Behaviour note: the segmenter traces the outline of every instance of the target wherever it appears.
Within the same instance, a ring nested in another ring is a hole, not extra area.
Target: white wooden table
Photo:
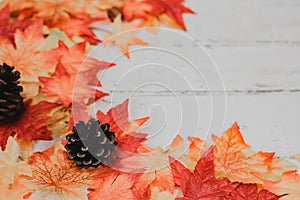
[[[98,104],[104,111],[130,97],[130,115],[131,119],[151,115],[151,121],[141,130],[150,134],[148,143],[152,146],[166,146],[179,132],[183,137],[194,135],[204,138],[211,133],[218,135],[229,127],[234,121],[238,122],[246,142],[252,146],[254,150],[275,151],[279,157],[289,157],[300,152],[300,39],[300,0],[188,0],[186,5],[196,11],[198,15],[185,15],[188,36],[193,37],[194,41],[172,31],[162,30],[155,36],[143,32],[139,34],[154,48],[143,48],[132,52],[130,61],[123,57],[113,60],[120,54],[112,54],[113,48],[107,48],[105,52],[98,48],[90,54],[98,58],[116,62],[117,66],[101,75],[101,80],[104,86],[102,90],[110,92],[112,96],[105,99]],[[182,55],[194,64],[197,70],[180,56]],[[198,48],[195,41],[202,45],[205,49]],[[180,55],[173,54],[165,50],[178,52]],[[213,62],[205,52],[209,52]],[[166,49],[162,51],[156,48],[161,47]],[[218,69],[221,77],[217,74]],[[132,50],[140,47],[133,47]],[[224,90],[222,83],[223,78]]]

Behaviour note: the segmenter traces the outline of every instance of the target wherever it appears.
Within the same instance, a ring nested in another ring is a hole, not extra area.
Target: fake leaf
[[[0,189],[1,193],[0,200],[9,200],[26,199],[30,196],[33,191],[32,189],[26,187],[26,186],[19,182],[19,179],[21,178],[15,178],[14,182],[11,185],[7,186],[7,183],[4,182],[4,180],[0,180]]]
[[[45,115],[45,113],[49,112],[53,108],[57,106],[57,104],[51,103],[44,101],[42,101],[35,105],[31,105],[32,100],[27,100],[24,104],[24,109],[22,114],[19,119],[11,123],[8,123],[0,126],[0,142],[2,150],[5,150],[8,138],[13,134],[16,134],[16,139],[37,140],[50,140],[53,138],[49,134],[48,127],[47,129],[46,121],[52,117]]]
[[[98,39],[97,38],[95,34],[89,26],[91,26],[94,22],[98,21],[103,18],[89,18],[85,19],[75,18],[66,18],[66,17],[59,20],[58,21],[55,25],[56,26],[53,27],[58,28],[66,33],[66,34],[71,40],[74,36],[78,36],[82,38],[85,42],[89,42],[91,44],[96,44],[101,41]]]
[[[13,43],[14,43],[14,35],[17,29],[21,30],[19,31],[24,31],[27,27],[32,25],[33,23],[34,25],[34,21],[28,20],[17,20],[13,22],[10,23],[9,21],[10,15],[10,10],[8,5],[4,6],[0,12],[0,37],[2,37],[6,38]]]
[[[120,175],[113,175],[104,180],[97,183],[96,188],[95,190],[88,194],[88,196],[89,200],[112,200],[110,199],[128,200],[128,199],[132,200],[136,199],[132,190],[133,185],[135,176],[124,174]]]
[[[10,137],[7,143],[7,147],[5,151],[0,151],[0,170],[2,185],[7,184],[7,186],[14,183],[14,177],[21,174],[30,175],[31,175],[31,169],[29,165],[28,165],[26,161],[22,160],[21,153],[21,151],[17,143],[14,138]]]
[[[172,173],[175,179],[175,184],[181,188],[184,196],[176,199],[189,200],[197,200],[201,199],[210,200],[220,199],[233,200],[243,200],[247,199],[256,200],[276,200],[280,197],[266,190],[257,191],[259,190],[256,184],[246,184],[235,182],[230,182],[228,179],[224,178],[215,179],[214,174],[214,152],[212,147],[207,152],[198,162],[193,173],[186,168],[178,161],[170,157],[170,164],[172,169]]]
[[[134,35],[139,25],[131,24],[127,25],[123,25],[121,18],[121,15],[118,15],[115,19],[112,25],[112,33],[106,34],[104,39],[103,42],[105,46],[109,43],[113,43],[118,46],[122,53],[128,58],[130,58],[129,52],[128,51],[128,47],[131,45],[146,45],[148,44]]]
[[[146,0],[143,2],[147,3],[152,6],[151,14],[155,16],[165,14],[167,15],[177,23],[182,29],[186,30],[186,28],[182,15],[184,13],[189,13],[194,14],[194,12],[190,9],[182,5],[182,4],[184,0]]]
[[[234,123],[232,127],[223,133],[222,137],[218,138],[214,147],[215,157],[214,161],[216,173],[216,177],[224,177],[228,178],[232,181],[237,181],[247,183],[262,183],[261,175],[268,172],[268,167],[272,161],[273,153],[265,153],[261,152],[253,153],[250,150],[250,146],[245,143],[243,138],[239,130],[237,123]],[[245,154],[250,151],[250,156]]]
[[[17,30],[14,37],[15,45],[6,39],[0,38],[0,49],[1,47],[0,56],[0,63],[6,63],[11,66],[15,66],[16,70],[20,71],[21,75],[21,81],[32,82],[38,82],[38,76],[42,75],[47,76],[49,72],[53,72],[57,58],[56,55],[49,55],[47,51],[40,50],[44,43],[43,30],[43,22],[39,20],[32,25],[26,28],[24,32]]]
[[[287,195],[280,198],[283,200],[294,200],[299,199],[300,195],[300,176],[297,172],[296,170],[292,171],[289,171],[282,174],[281,180],[275,182],[269,181],[265,181],[263,187],[277,194],[283,195]]]
[[[28,162],[32,169],[32,176],[25,176],[27,183],[37,190],[41,190],[54,191],[62,195],[72,196],[74,197],[81,196],[83,192],[81,188],[87,184],[90,178],[90,174],[77,168],[73,162],[68,160],[67,156],[67,152],[60,149],[56,150],[53,145],[52,147],[48,149],[43,152],[37,152],[33,154],[30,158]]]
[[[129,21],[134,19],[136,18],[147,19],[147,15],[149,14],[152,9],[151,5],[148,4],[142,1],[130,0],[129,0],[123,5],[123,9],[124,19],[125,21]]]
[[[183,139],[178,135],[169,146],[164,150],[160,148],[155,149],[151,150],[150,148],[148,152],[141,152],[122,160],[121,163],[125,171],[137,170],[141,170],[144,172],[135,183],[135,189],[140,193],[146,189],[149,185],[151,190],[151,188],[158,187],[161,192],[166,190],[173,194],[174,192],[174,182],[169,165],[168,156],[179,157],[182,153],[184,148],[183,143]]]

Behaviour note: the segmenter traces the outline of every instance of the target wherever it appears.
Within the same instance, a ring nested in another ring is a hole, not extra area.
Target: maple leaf
[[[281,178],[281,180],[273,182],[274,181],[264,181],[263,187],[267,189],[272,192],[277,193],[275,194],[285,195],[280,199],[285,200],[292,200],[299,199],[300,197],[300,189],[299,191],[300,185],[300,176],[297,172],[296,170],[294,170],[290,171],[284,172]]]
[[[269,191],[264,189],[259,191],[258,188],[259,187],[255,184],[241,184],[227,197],[226,198],[226,199],[231,200],[277,200],[281,197],[274,194]]]
[[[148,14],[149,14],[152,9],[152,6],[142,1],[130,0],[128,2],[127,0],[123,6],[123,10],[124,18],[125,21],[130,21],[136,18],[147,19]]]
[[[109,200],[113,199],[126,200],[134,200],[136,199],[133,192],[132,188],[136,177],[135,175],[126,174],[122,174],[120,175],[112,175],[109,177],[105,179],[98,182],[94,191],[90,192],[88,195],[89,200]]]
[[[174,194],[172,194],[168,191],[163,191],[161,192],[158,187],[154,187],[153,189],[152,187],[151,193],[150,200],[174,200],[178,194],[178,190],[175,191]]]
[[[169,156],[178,157],[182,154],[184,148],[184,144],[183,140],[180,136],[176,136],[171,144],[164,150],[160,148],[152,149],[148,148],[148,152],[142,151],[144,152],[139,152],[130,157],[121,160],[121,164],[124,168],[123,170],[127,171],[142,170],[144,173],[136,181],[134,189],[140,193],[146,189],[149,185],[151,190],[151,188],[158,187],[160,191],[169,191],[172,195],[174,192],[174,182],[171,171],[169,165]]]
[[[27,19],[32,16],[32,9],[35,3],[30,0],[2,0],[0,3],[0,5],[6,6],[8,5],[10,9],[10,12],[16,15],[17,18],[22,20]]]
[[[8,185],[14,183],[14,177],[17,175],[23,174],[27,175],[31,175],[31,170],[29,166],[26,161],[23,161],[21,155],[21,151],[17,143],[14,138],[10,137],[7,142],[7,147],[5,151],[0,151],[0,170],[2,185],[4,184],[4,183]]]
[[[51,130],[51,135],[54,137],[65,135],[70,131],[68,124],[69,120],[70,122],[71,114],[71,109],[70,107],[66,107],[60,106],[61,107],[57,107],[51,114],[51,119],[50,119],[46,122],[48,128],[50,132]]]
[[[53,72],[55,66],[56,60],[56,56],[54,55],[49,56],[48,52],[41,49],[44,41],[43,30],[43,24],[41,20],[36,21],[23,32],[17,29],[14,38],[15,43],[15,47],[11,42],[4,38],[0,38],[0,49],[1,47],[0,56],[0,63],[6,63],[11,66],[15,66],[16,70],[18,70],[21,74],[21,81],[32,82],[38,82],[38,76],[42,75],[47,76],[49,72]]]
[[[210,146],[209,144],[199,138],[193,137],[188,137],[189,141],[191,142],[189,146],[189,149],[187,155],[184,155],[179,158],[181,162],[185,164],[191,171],[194,171],[196,165],[199,159],[200,158],[206,153]]]
[[[45,0],[41,1],[35,2],[33,9],[34,15],[39,18],[42,18],[45,23],[46,24],[52,26],[52,25],[57,23],[61,18],[66,18],[72,16],[70,15],[75,16],[79,14],[83,14],[83,12],[82,5],[80,1],[58,0],[52,1],[54,0]]]
[[[89,18],[85,19],[75,18],[63,18],[59,20],[58,21],[52,28],[58,28],[66,33],[66,34],[71,40],[74,36],[78,36],[82,38],[85,42],[89,42],[91,44],[96,44],[101,41],[98,39],[97,38],[95,34],[89,26],[95,22],[100,20],[104,18]]]
[[[121,15],[118,15],[114,20],[113,24],[112,25],[112,33],[106,34],[104,39],[103,42],[105,46],[109,43],[112,43],[118,46],[122,53],[128,58],[130,58],[130,56],[128,50],[128,46],[131,45],[147,45],[147,43],[143,41],[134,35],[134,34],[139,26],[140,25],[136,24],[123,25],[121,18]]]
[[[49,134],[49,132],[47,128],[46,121],[52,117],[43,114],[49,112],[53,108],[57,106],[57,104],[46,102],[48,101],[42,101],[35,105],[31,105],[33,99],[28,99],[24,104],[24,109],[20,117],[11,123],[7,123],[3,125],[0,125],[0,142],[2,150],[5,150],[9,136],[16,134],[17,140],[21,139],[32,140],[50,140],[53,138]]]
[[[40,82],[45,86],[40,89],[40,92],[53,97],[56,97],[56,102],[59,102],[67,108],[72,102],[82,104],[87,103],[89,104],[96,101],[102,97],[109,95],[89,86],[87,82],[83,79],[79,77],[83,76],[68,73],[66,67],[61,64],[58,64],[55,72],[52,78],[46,77],[39,77]],[[77,85],[76,83],[77,80]]]
[[[96,71],[96,74],[99,70],[103,70],[106,69],[115,65],[114,63],[110,63],[98,60],[94,58],[86,56],[86,43],[84,42],[77,43],[71,47],[69,48],[61,41],[59,41],[59,47],[56,49],[51,51],[50,55],[51,54],[57,55],[58,57],[59,62],[66,67],[67,72],[71,74],[78,74],[78,72],[87,71],[92,73],[94,73],[89,75],[90,82],[96,78],[95,73]]]
[[[53,145],[52,147],[42,152],[36,152],[30,157],[28,162],[31,167],[32,171],[32,176],[24,176],[24,182],[31,186],[33,188],[40,190],[54,191],[62,195],[77,197],[82,195],[83,192],[81,187],[83,187],[89,183],[87,182],[91,179],[91,175],[86,171],[78,169],[74,163],[74,162],[68,160],[67,152],[56,148]]]
[[[9,5],[4,6],[0,12],[0,37],[2,37],[6,38],[12,42],[10,43],[14,43],[14,35],[17,29],[21,30],[19,31],[24,31],[27,27],[32,25],[33,23],[34,25],[34,21],[28,20],[17,20],[11,23],[9,22],[10,18],[10,16]]]
[[[123,103],[116,106],[112,108],[105,114],[99,110],[96,114],[96,118],[102,123],[110,123],[110,131],[115,133],[117,143],[116,150],[112,157],[112,162],[116,162],[116,161],[124,158],[129,156],[136,151],[142,142],[146,141],[147,134],[139,133],[135,132],[150,118],[147,117],[134,120],[131,122],[128,121],[128,105],[129,101],[125,100]]]
[[[100,110],[96,113],[96,115],[97,119],[101,121],[101,123],[109,123],[110,125],[110,130],[115,133],[117,139],[118,138],[128,134],[128,133],[136,131],[139,127],[143,125],[149,118],[143,118],[132,121],[134,122],[129,122],[128,119],[129,114],[128,113],[128,108],[129,100],[127,99],[122,103],[112,108],[105,114]]]
[[[198,162],[193,173],[182,164],[178,161],[171,157],[170,158],[170,163],[175,181],[175,184],[181,188],[183,193],[184,197],[176,199],[191,200],[198,200],[202,199],[209,200],[222,199],[243,200],[247,199],[256,200],[276,200],[280,197],[266,190],[258,191],[258,188],[256,184],[247,184],[235,182],[230,182],[228,179],[224,178],[215,179],[214,172],[214,151],[212,146],[203,156]]]
[[[178,161],[170,157],[170,163],[175,181],[175,184],[181,187],[184,197],[179,199],[194,200],[203,199],[210,200],[217,199],[221,199],[225,197],[235,190],[239,183],[233,183],[228,180],[224,178],[220,179],[214,179],[214,162],[213,164],[214,155],[213,148],[210,148],[208,151],[198,162],[193,173],[186,168]]]
[[[122,0],[97,0],[99,1],[91,0],[83,0],[83,3],[87,12],[93,15],[94,13],[96,16],[99,15],[99,11],[107,10],[112,8],[115,7],[121,7],[124,3],[124,1]]]
[[[189,13],[194,14],[194,11],[182,5],[182,4],[184,0],[146,0],[142,1],[152,6],[151,14],[155,16],[156,16],[164,14],[168,15],[171,18],[179,25],[185,30],[186,30],[186,27],[183,20],[182,15],[184,13]]]
[[[13,184],[7,186],[7,183],[3,180],[1,178],[0,183],[0,189],[1,193],[0,200],[5,200],[9,199],[12,200],[21,199],[25,199],[29,197],[33,191],[33,190],[28,188],[20,182],[20,178],[18,177],[17,176],[14,180]]]
[[[216,177],[224,177],[228,178],[232,181],[237,181],[247,183],[262,183],[261,175],[269,172],[268,168],[271,164],[274,153],[265,153],[261,152],[253,153],[250,150],[250,146],[245,143],[243,138],[239,130],[237,123],[234,123],[232,127],[223,133],[222,137],[218,138],[215,144],[214,150],[215,154],[215,159],[214,161],[216,173]],[[251,155],[246,155],[249,153]]]

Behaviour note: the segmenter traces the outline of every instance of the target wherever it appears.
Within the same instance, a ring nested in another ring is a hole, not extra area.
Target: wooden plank
[[[300,32],[299,20],[300,14],[299,10],[300,4],[299,0],[243,0],[223,0],[201,1],[195,1],[189,0],[185,2],[187,6],[192,8],[197,12],[197,16],[189,15],[185,15],[188,33],[205,45],[214,46],[260,46],[264,45],[299,46],[300,42],[299,38]]]
[[[130,105],[129,107],[130,119],[134,119],[150,115],[151,119],[141,131],[149,133],[149,140],[148,144],[154,147],[158,145],[165,146],[169,144],[176,134],[179,134],[186,138],[188,136],[197,136],[204,139],[209,138],[211,133],[219,135],[236,121],[238,122],[246,142],[252,146],[254,150],[269,151],[276,151],[278,156],[285,157],[289,157],[300,152],[299,144],[299,138],[300,128],[299,124],[300,112],[300,94],[282,95],[277,94],[259,95],[240,95],[228,96],[225,102],[217,95],[211,97],[207,96],[159,96],[114,94],[99,103],[99,109],[106,111],[111,107],[122,102],[130,96]]]
[[[285,93],[300,93],[300,65],[299,61],[300,55],[300,47],[215,47],[207,51],[216,65],[214,65],[206,53],[201,48],[181,46],[179,50],[173,47],[167,47],[166,49],[177,52],[180,56],[174,54],[166,53],[141,47],[139,52],[135,52],[131,54],[131,59],[121,58],[115,60],[111,58],[107,59],[103,56],[105,49],[96,49],[93,53],[96,58],[115,62],[117,66],[106,71],[99,75],[103,85],[103,90],[109,92],[113,90],[116,92],[127,92],[131,93],[133,91],[161,95],[166,95],[174,93],[189,95],[194,92],[200,95],[205,95],[209,94],[209,88],[211,93],[221,93],[225,90],[228,94],[232,94],[236,93],[241,94]],[[111,51],[107,48],[109,55],[120,54],[118,50]],[[141,87],[145,83],[156,83]],[[222,85],[221,77],[224,82],[224,89]],[[189,61],[188,63],[184,59]]]

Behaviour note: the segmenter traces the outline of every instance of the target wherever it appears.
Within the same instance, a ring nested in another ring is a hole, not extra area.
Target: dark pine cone
[[[22,111],[23,107],[23,99],[21,95],[20,94],[23,90],[22,86],[19,86],[19,84],[20,72],[14,70],[14,66],[13,68],[5,63],[2,65],[0,65],[0,123],[2,122],[6,122],[14,120],[16,116],[18,116],[21,111]]]
[[[122,11],[118,8],[116,7],[114,7],[110,9],[107,11],[108,18],[113,22],[116,17],[117,17],[120,13],[123,20],[123,15]]]
[[[75,124],[73,128],[73,133],[67,135],[66,138],[68,142],[65,146],[68,152],[68,156],[69,160],[74,160],[78,168],[79,167],[83,167],[87,168],[92,167],[97,167],[107,161],[112,154],[115,150],[116,143],[115,140],[115,134],[109,131],[109,124],[100,124],[100,122],[94,119],[90,119],[87,124],[81,121]]]

